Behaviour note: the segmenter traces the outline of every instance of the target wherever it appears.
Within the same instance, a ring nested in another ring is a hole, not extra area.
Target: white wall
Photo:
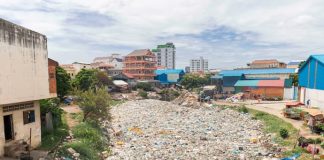
[[[3,112],[1,108],[0,113],[0,115],[3,115],[3,116],[8,115],[12,115],[13,121],[14,140],[23,140],[29,144],[30,130],[31,128],[31,148],[35,148],[39,146],[41,142],[41,129],[40,108],[39,103],[40,102],[36,101],[34,103],[34,107],[32,108],[25,109],[7,112]],[[24,124],[23,117],[23,111],[27,111],[28,110],[34,110],[35,112],[35,122],[27,124]],[[0,121],[0,126],[1,130],[0,135],[0,155],[1,157],[4,153],[4,149],[3,147],[5,143],[5,136],[4,131],[2,131],[4,127],[4,122],[2,116],[1,116]]]
[[[310,106],[313,107],[317,107],[321,109],[322,110],[324,110],[324,90],[319,90],[306,88],[305,95],[305,105],[308,99],[309,100],[310,98]]]
[[[291,88],[284,88],[284,98],[283,96],[284,100],[293,100],[294,96],[294,88],[293,87]]]
[[[50,98],[49,89],[48,64],[47,49],[47,38],[43,35],[29,30],[0,19],[0,69],[0,104],[6,104]]]

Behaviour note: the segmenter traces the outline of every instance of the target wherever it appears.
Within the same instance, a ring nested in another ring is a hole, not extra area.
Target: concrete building
[[[7,150],[7,156],[15,156],[22,148],[17,147],[19,141],[25,141],[31,148],[35,148],[41,144],[41,130],[40,111],[39,100],[44,99],[51,98],[51,94],[50,91],[54,92],[54,88],[49,87],[53,77],[49,77],[49,69],[51,73],[53,70],[47,66],[52,65],[48,61],[47,40],[46,36],[4,20],[0,18],[0,48],[1,52],[0,65],[0,116],[3,118],[0,118],[0,156],[5,155],[5,147]],[[56,95],[52,92],[52,96]]]
[[[322,110],[324,110],[324,59],[324,55],[311,55],[299,70],[299,98],[300,102],[307,104],[307,101],[309,101],[311,107],[318,107]]]
[[[114,68],[112,69],[118,70],[122,70],[123,66],[123,60],[120,55],[121,54],[112,54],[111,56],[103,57],[96,57],[93,61],[93,63],[101,63],[106,65],[110,65]]]
[[[74,79],[77,74],[83,69],[91,69],[94,67],[90,64],[86,63],[73,62],[75,63],[69,64],[63,64],[59,66],[61,67],[69,74],[72,79]]]
[[[190,72],[201,72],[205,73],[203,72],[208,72],[208,61],[207,59],[203,59],[203,57],[198,58],[200,59],[194,59],[190,60]]]
[[[77,73],[76,70],[72,64],[64,64],[59,66],[64,69],[72,79],[74,79]]]
[[[75,69],[76,73],[78,73],[83,69],[92,69],[92,68],[91,64],[87,63],[74,62],[73,64],[72,62],[72,64]]]
[[[283,62],[279,62],[279,61],[275,59],[271,59],[269,60],[256,60],[252,62],[247,64],[251,69],[256,69],[271,68],[286,68],[287,65]]]
[[[123,73],[130,75],[136,79],[137,80],[154,80],[156,67],[156,56],[148,49],[142,49],[140,50],[136,50],[132,52],[125,57],[124,62]]]
[[[115,76],[120,74],[121,72],[122,74],[123,64],[123,60],[120,54],[112,54],[111,56],[103,57],[97,57],[94,59],[92,64],[93,68],[97,68],[103,70],[107,72],[109,76]]]
[[[300,64],[302,61],[292,61],[287,64],[287,68],[291,68],[298,69]]]
[[[185,73],[190,73],[190,68],[191,67],[187,66],[185,68]]]
[[[157,49],[152,49],[152,52],[156,55],[157,59],[157,65],[159,68],[170,69],[175,69],[176,61],[176,48],[174,44],[170,42],[163,45],[159,45],[158,44]]]
[[[57,97],[57,91],[56,74],[56,69],[59,65],[58,62],[49,58],[48,61],[48,65],[49,81],[49,90],[52,98],[53,97]]]

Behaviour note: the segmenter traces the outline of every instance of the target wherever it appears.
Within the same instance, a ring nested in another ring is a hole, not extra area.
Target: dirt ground
[[[72,113],[78,113],[82,112],[82,111],[79,106],[75,105],[68,105],[70,106],[65,106],[61,108],[68,114],[65,114],[67,122],[67,124],[70,129],[77,125],[78,124],[80,123],[76,120],[72,118]]]
[[[216,102],[216,104],[223,105],[235,105],[244,104],[249,108],[265,112],[276,116],[282,119],[287,122],[292,124],[294,127],[300,131],[300,135],[307,138],[323,138],[319,135],[315,134],[314,135],[308,127],[304,126],[304,122],[300,120],[296,120],[287,118],[282,114],[282,110],[285,108],[285,104],[290,101],[271,102],[268,101],[266,102],[257,103],[257,101],[249,101],[236,104],[226,102],[222,101],[218,101],[220,102]]]

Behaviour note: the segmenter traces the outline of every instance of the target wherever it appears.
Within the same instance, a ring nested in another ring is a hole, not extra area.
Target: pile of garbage
[[[280,150],[276,145],[272,143],[270,134],[265,134],[262,130],[262,123],[257,120],[253,120],[250,115],[227,109],[219,109],[219,110],[201,107],[197,109],[180,106],[169,102],[149,99],[147,100],[129,101],[111,109],[113,119],[111,124],[110,135],[111,155],[106,160],[133,159],[177,159],[181,160],[194,159],[200,160],[211,159],[260,159],[276,157]]]
[[[174,100],[171,102],[174,104],[188,107],[195,108],[199,108],[201,105],[198,99],[199,99],[199,98],[198,94],[193,93],[186,90],[182,92],[179,97],[178,97]]]
[[[237,102],[242,99],[242,98],[244,94],[245,93],[238,93],[226,99],[227,102]]]

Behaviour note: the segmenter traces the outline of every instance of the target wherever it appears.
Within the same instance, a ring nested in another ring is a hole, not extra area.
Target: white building
[[[111,56],[101,57],[96,57],[93,61],[93,63],[97,63],[106,65],[110,65],[114,70],[122,70],[123,66],[123,60],[120,55],[121,54],[112,54]]]
[[[152,52],[156,55],[157,59],[157,66],[160,68],[171,69],[175,69],[175,63],[176,49],[174,44],[170,42],[171,43],[167,43],[164,45],[159,45],[158,44],[157,49],[152,49]]]
[[[208,61],[207,59],[203,59],[203,57],[198,58],[200,59],[194,59],[190,60],[190,72],[208,72]]]
[[[4,20],[0,18],[0,49],[1,53],[0,64],[0,117],[0,158],[5,154],[8,156],[19,156],[20,151],[26,151],[19,142],[26,142],[29,147],[34,148],[38,147],[41,142],[41,121],[39,100],[49,98],[51,98],[50,89],[48,61],[47,40],[46,36]]]

